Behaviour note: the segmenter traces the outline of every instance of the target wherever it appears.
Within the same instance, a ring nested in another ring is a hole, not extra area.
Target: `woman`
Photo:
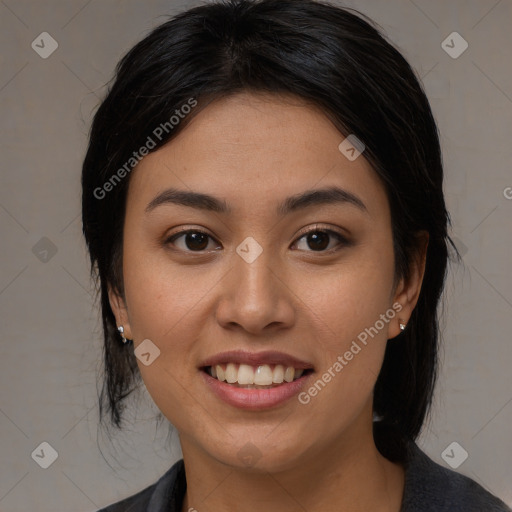
[[[158,27],[121,60],[114,83],[95,116],[83,169],[83,227],[94,275],[99,277],[104,332],[106,377],[100,409],[120,428],[124,401],[141,379],[162,413],[179,432],[183,457],[155,484],[103,511],[340,511],[507,511],[506,505],[470,479],[433,463],[415,443],[431,403],[436,374],[438,334],[437,308],[446,275],[449,219],[442,191],[443,173],[437,129],[426,97],[410,66],[370,23],[348,10],[309,0],[234,0],[191,9]]]

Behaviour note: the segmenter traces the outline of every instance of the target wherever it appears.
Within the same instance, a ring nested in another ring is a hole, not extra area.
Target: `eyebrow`
[[[316,206],[328,204],[346,204],[354,206],[363,212],[368,213],[366,206],[360,198],[352,193],[339,187],[331,187],[306,191],[287,198],[278,205],[276,212],[279,216],[284,216],[292,212],[312,206]],[[169,204],[175,204],[223,214],[229,214],[233,211],[228,205],[225,200],[206,194],[197,192],[181,190],[173,188],[168,188],[154,197],[144,210],[147,214],[159,206]]]

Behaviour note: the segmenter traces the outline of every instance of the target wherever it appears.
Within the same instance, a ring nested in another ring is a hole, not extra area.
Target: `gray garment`
[[[405,464],[405,485],[402,506],[400,512],[512,512],[510,508],[470,478],[443,467],[430,459],[416,444],[411,442],[408,447],[408,455]],[[186,482],[183,459],[180,459],[154,484],[134,495],[100,510],[99,512],[181,512],[186,488]]]

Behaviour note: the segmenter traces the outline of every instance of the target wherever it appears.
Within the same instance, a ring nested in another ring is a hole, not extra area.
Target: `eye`
[[[306,252],[334,252],[339,249],[339,246],[345,246],[350,245],[348,241],[342,234],[330,229],[323,229],[316,227],[314,229],[310,230],[301,236],[295,244],[299,244],[303,240],[305,241],[302,248],[299,247],[299,250],[306,250]],[[338,240],[338,247],[329,247],[333,237]],[[310,251],[304,248],[304,244],[312,250]]]
[[[330,229],[316,227],[304,233],[293,245],[298,245],[303,239],[306,245],[311,251],[299,247],[299,250],[306,250],[306,252],[333,252],[339,249],[339,246],[345,246],[350,245],[348,241],[342,234]],[[198,229],[184,229],[167,238],[164,243],[166,245],[170,244],[175,246],[179,250],[186,252],[198,252],[207,251],[209,242],[213,241],[217,242],[217,246],[209,249],[220,249],[221,247],[216,240],[207,233]],[[338,241],[338,247],[329,247],[333,237]],[[181,240],[181,246],[176,242]]]
[[[186,230],[182,230],[178,233],[171,236],[165,240],[165,245],[170,244],[177,246],[178,249],[187,252],[199,252],[207,250],[208,244],[210,240],[215,240],[207,233],[197,229],[188,229]],[[175,242],[180,239],[184,239],[181,247]],[[217,248],[221,248],[218,245]]]

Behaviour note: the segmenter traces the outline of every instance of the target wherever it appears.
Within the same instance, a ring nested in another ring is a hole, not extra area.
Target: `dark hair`
[[[90,254],[92,277],[99,278],[103,324],[105,372],[100,400],[100,418],[108,412],[113,425],[120,427],[124,401],[141,379],[133,352],[121,343],[108,298],[108,283],[123,296],[122,261],[122,235],[129,170],[126,166],[136,150],[146,144],[150,135],[155,143],[152,152],[176,136],[193,116],[213,100],[244,91],[294,95],[321,108],[344,135],[355,134],[365,145],[364,155],[384,183],[390,205],[396,268],[394,278],[407,277],[416,246],[416,234],[423,229],[429,233],[425,275],[418,302],[404,332],[387,345],[384,361],[374,389],[374,411],[380,418],[374,429],[378,448],[389,459],[401,460],[406,441],[417,438],[430,406],[437,373],[438,327],[437,305],[443,289],[448,259],[448,216],[443,195],[443,168],[437,127],[424,91],[407,61],[361,13],[312,0],[227,0],[192,8],[157,27],[122,58],[116,69],[115,80],[94,117],[87,153],[83,165],[83,230]],[[172,127],[169,118],[191,100],[198,105],[183,121]],[[383,432],[394,432],[393,437],[384,437]],[[155,127],[167,127],[161,130],[156,138]]]

